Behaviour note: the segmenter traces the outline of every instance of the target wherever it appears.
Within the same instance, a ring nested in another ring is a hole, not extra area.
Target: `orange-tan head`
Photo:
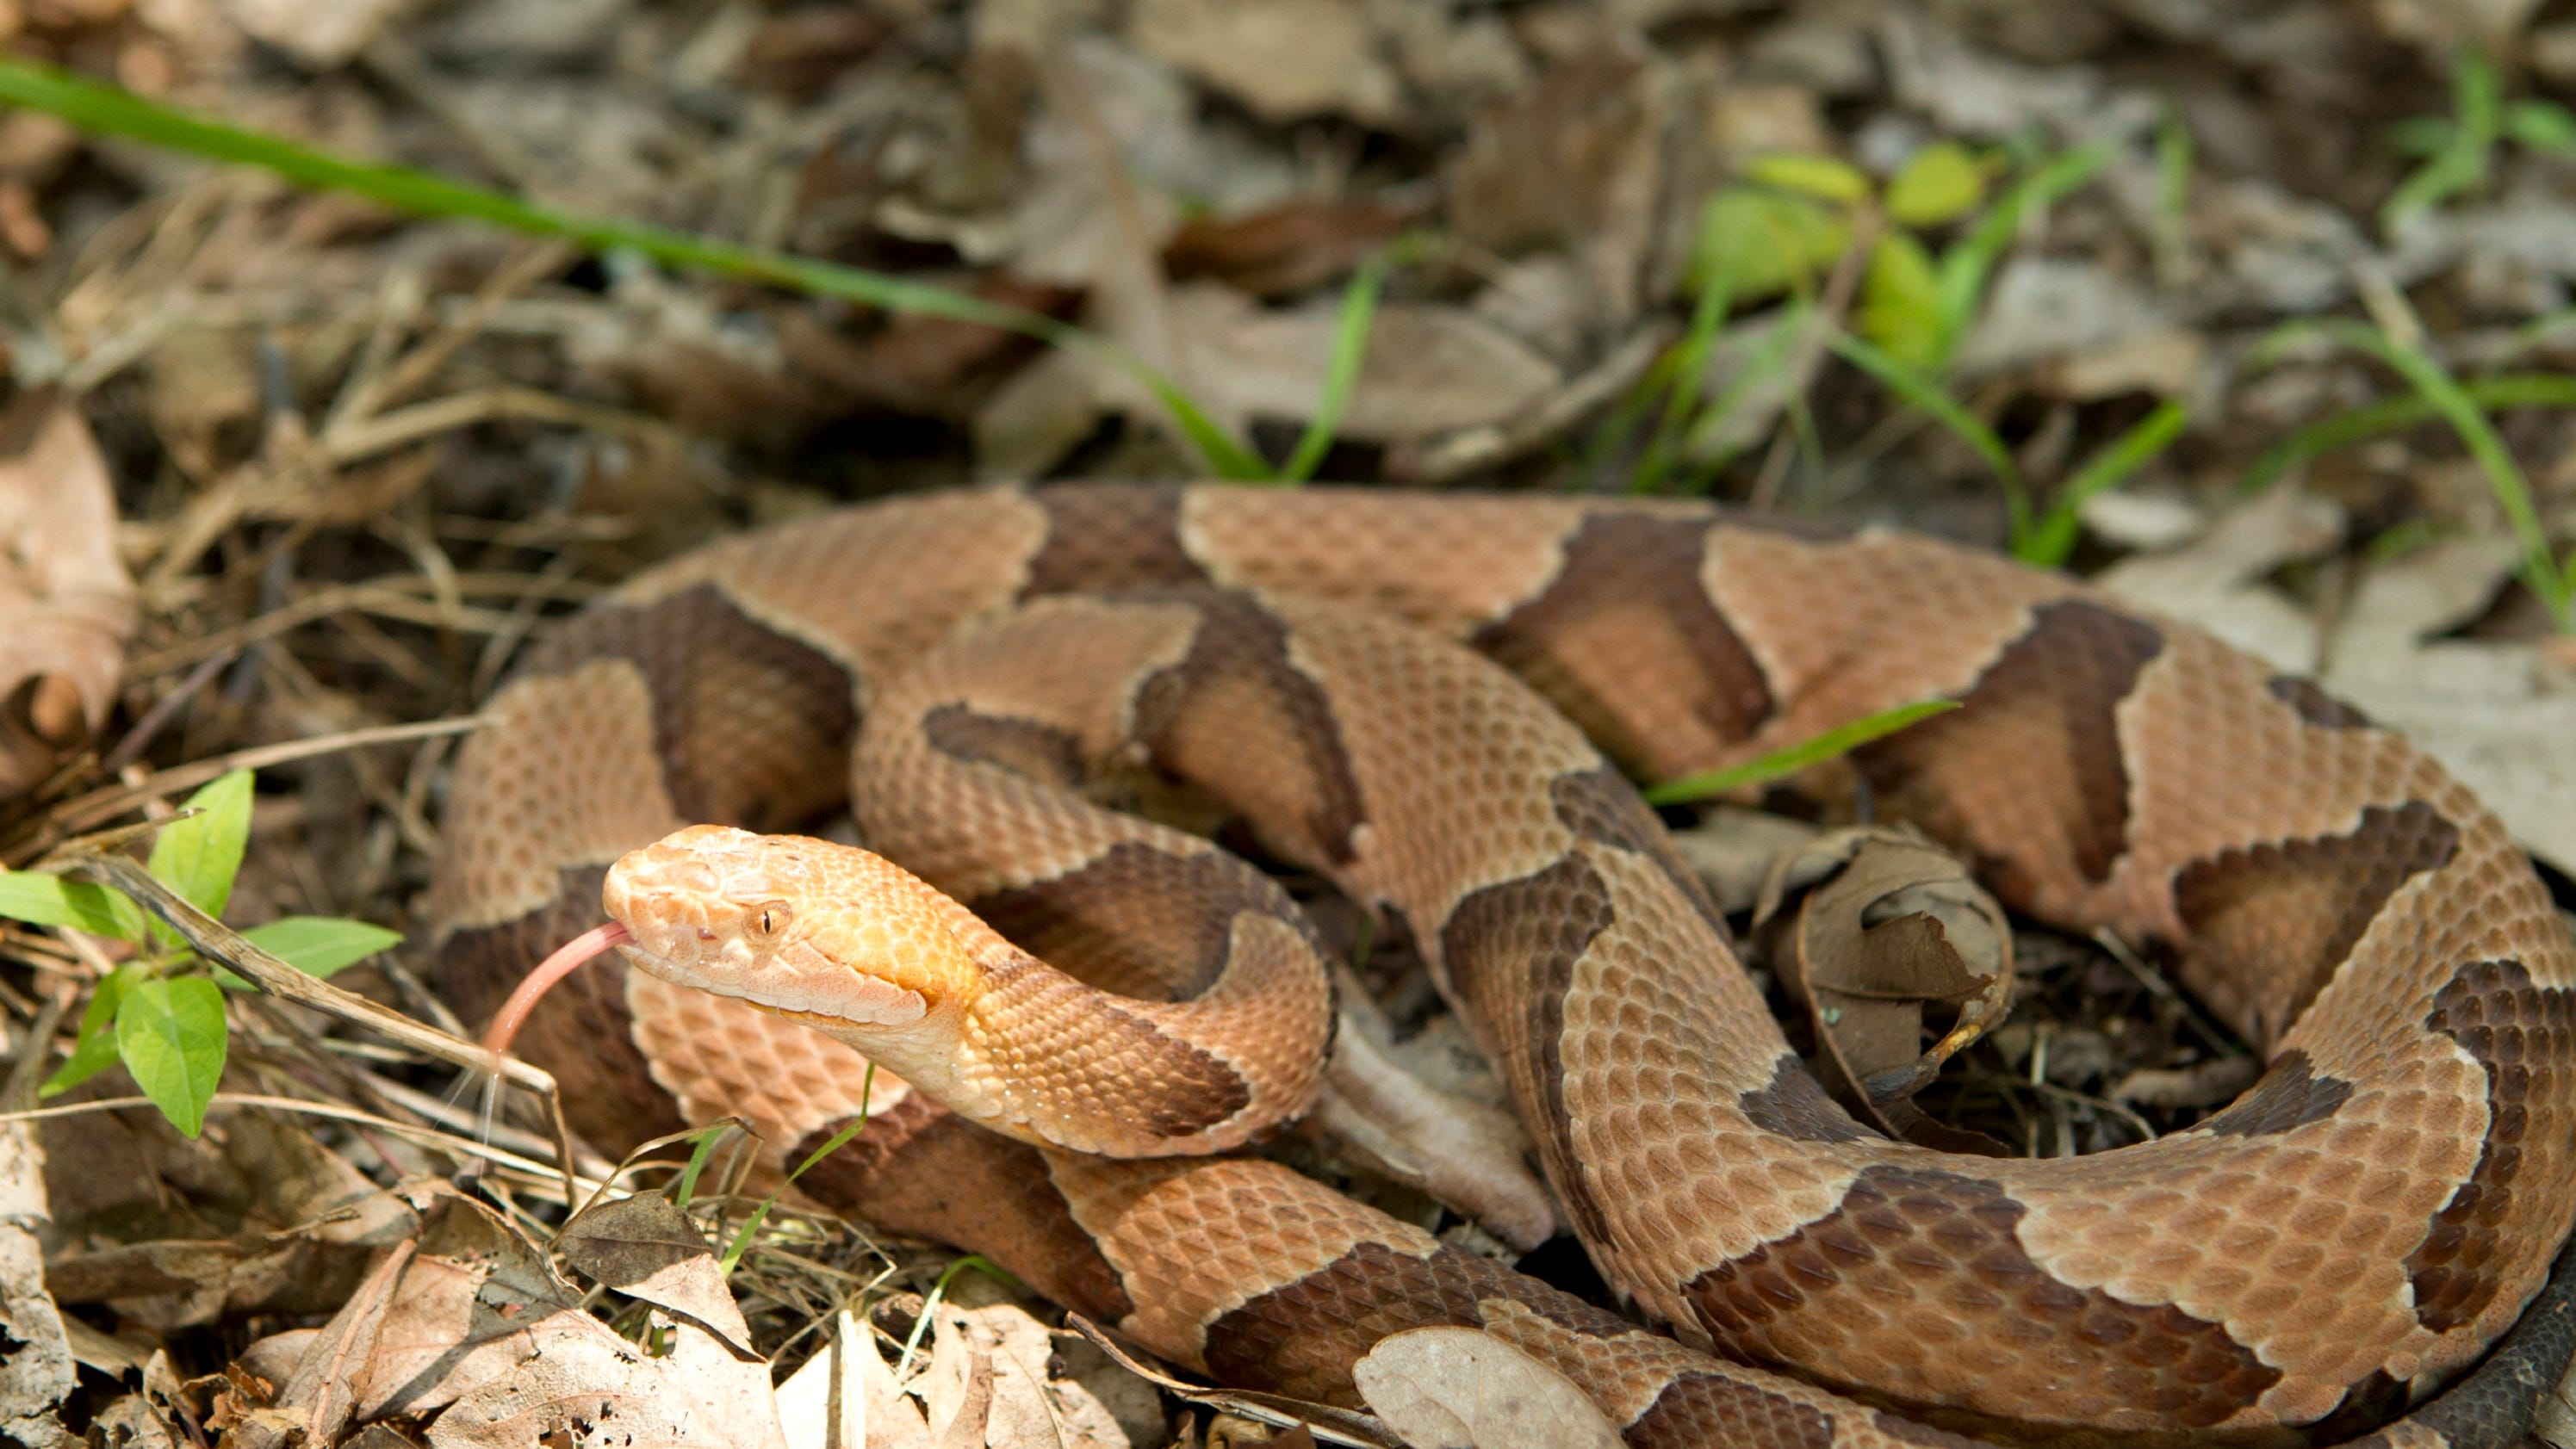
[[[633,938],[619,948],[636,967],[665,980],[729,997],[827,1029],[904,1028],[971,991],[989,932],[963,908],[883,858],[857,848],[805,837],[759,835],[730,826],[690,826],[616,861],[605,877],[602,904]]]

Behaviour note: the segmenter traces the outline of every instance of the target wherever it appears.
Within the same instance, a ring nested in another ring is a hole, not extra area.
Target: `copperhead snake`
[[[444,986],[466,1012],[486,1011],[539,954],[613,908],[637,933],[628,968],[590,972],[541,1006],[521,1049],[561,1078],[576,1131],[609,1151],[731,1111],[793,1161],[860,1111],[861,1043],[881,1064],[866,1130],[802,1185],[884,1228],[968,1245],[1167,1358],[1237,1384],[1352,1405],[1351,1363],[1385,1334],[1427,1323],[1480,1327],[1561,1370],[1638,1446],[2186,1442],[2440,1444],[2505,1443],[2576,1335],[2560,1253],[2576,1214],[2576,949],[2541,880],[2498,822],[2425,755],[2306,682],[2045,572],[1893,531],[1828,536],[1684,504],[1328,490],[1071,486],[906,496],[723,541],[643,573],[574,618],[521,661],[458,760],[431,904]],[[1851,719],[1935,695],[1964,704],[1849,757],[1879,807],[1962,852],[2016,910],[2146,945],[2270,1062],[2257,1086],[2199,1127],[2115,1152],[2050,1161],[1944,1157],[1862,1129],[1810,1079],[1731,955],[1724,925],[1630,786],[1759,755]],[[1331,1018],[1312,928],[1271,880],[1193,835],[1099,807],[1112,797],[1240,818],[1272,855],[1325,874],[1407,937],[1495,1064],[1595,1265],[1659,1336],[1254,1157],[1200,1155],[1254,1142],[1308,1102]],[[686,826],[789,831],[847,799],[868,843],[947,895],[839,846]]]

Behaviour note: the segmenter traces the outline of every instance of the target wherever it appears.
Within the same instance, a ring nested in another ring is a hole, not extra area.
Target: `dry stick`
[[[551,1074],[515,1058],[503,1057],[291,967],[202,911],[150,874],[143,864],[125,855],[80,848],[65,852],[73,872],[122,891],[180,935],[196,951],[233,969],[268,993],[363,1026],[415,1051],[471,1072],[488,1073],[540,1095],[548,1110],[568,1207],[577,1199],[574,1155],[557,1085]]]
[[[256,769],[347,749],[467,733],[481,728],[488,722],[480,715],[406,724],[374,727],[244,749],[167,769],[138,784],[108,787],[68,802],[54,811],[48,824],[62,834],[81,831],[151,800],[189,789],[240,768]]]

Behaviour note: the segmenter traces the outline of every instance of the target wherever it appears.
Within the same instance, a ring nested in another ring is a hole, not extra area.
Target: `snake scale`
[[[560,1077],[576,1130],[610,1151],[730,1111],[793,1162],[860,1112],[862,1045],[880,1065],[865,1131],[800,1185],[882,1227],[971,1246],[1167,1358],[1239,1385],[1355,1405],[1350,1365],[1383,1335],[1428,1323],[1479,1327],[1564,1372],[1634,1445],[1865,1446],[2011,1442],[2484,1445],[2514,1440],[2576,1334],[2560,1252],[2576,1213],[2576,951],[2543,883],[2498,822],[2424,754],[2312,685],[2057,576],[1896,531],[1828,534],[1687,504],[1363,491],[1075,485],[904,496],[721,541],[631,579],[528,652],[458,760],[431,907],[444,985],[466,1011],[487,1011],[539,954],[613,910],[636,932],[627,967],[587,973],[540,1006],[521,1049]],[[1861,1128],[1808,1076],[1732,955],[1723,924],[1626,778],[1666,778],[1757,756],[1869,714],[1939,695],[1962,704],[1827,768],[1972,861],[2011,906],[2061,928],[2112,930],[2148,948],[2269,1061],[2243,1098],[2188,1132],[2072,1160],[1946,1157]],[[1197,835],[1101,807],[1246,824],[1267,854],[1326,875],[1412,944],[1495,1065],[1594,1264],[1656,1334],[1253,1157],[1204,1155],[1257,1140],[1310,1101],[1332,1014],[1312,927],[1273,882]],[[848,799],[865,841],[944,893],[859,851],[739,831],[789,831]]]

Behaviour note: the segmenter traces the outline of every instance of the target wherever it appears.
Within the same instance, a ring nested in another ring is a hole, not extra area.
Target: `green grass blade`
[[[1947,249],[1940,259],[1939,276],[1943,333],[1935,354],[1946,367],[1981,305],[1988,279],[2029,218],[2042,213],[2089,182],[2112,162],[2115,152],[2108,144],[2096,143],[2074,149],[2036,168],[2007,189],[1967,235]]]
[[[1935,380],[1855,335],[1836,329],[1828,340],[1835,353],[1873,377],[1911,407],[1917,408],[1948,429],[1987,463],[2004,485],[2011,531],[2017,549],[2031,530],[2031,505],[2027,485],[2014,459],[1997,434],[1958,403]]]
[[[2576,631],[2576,584],[2558,560],[2519,465],[2473,397],[2426,351],[2401,343],[2380,329],[2346,319],[2292,323],[2275,330],[2255,351],[2258,364],[2276,356],[2286,346],[2304,337],[2321,337],[2374,358],[2401,376],[2438,415],[2450,424],[2484,474],[2499,507],[2525,553],[2522,576],[2561,631]]]
[[[1757,759],[1649,786],[1641,793],[1651,805],[1684,804],[1790,776],[1938,714],[1957,708],[1957,700],[1937,699],[1914,703],[1856,720]]]
[[[1351,395],[1362,372],[1387,269],[1384,260],[1372,258],[1355,272],[1347,289],[1339,315],[1333,347],[1317,406],[1287,461],[1277,471],[1278,480],[1297,484],[1309,480],[1328,454]]]
[[[2023,561],[2045,567],[2062,567],[2079,537],[2081,508],[2094,497],[2119,487],[2172,444],[2188,424],[2188,410],[2178,401],[2168,400],[2099,450],[2065,485],[2028,540],[2014,550]]]
[[[653,225],[562,211],[418,169],[356,161],[279,137],[186,115],[127,92],[18,57],[0,56],[0,102],[50,113],[92,133],[120,136],[218,161],[258,167],[310,189],[346,192],[415,215],[480,220],[528,235],[571,240],[592,251],[629,249],[659,262],[883,308],[1011,331],[1099,358],[1136,379],[1161,403],[1219,476],[1246,481],[1271,480],[1275,475],[1260,458],[1214,423],[1171,379],[1105,338],[1045,314],[886,274],[780,253]]]
[[[673,1203],[685,1211],[694,1197],[698,1182],[716,1147],[732,1124],[728,1122],[719,1122],[695,1133],[691,1154],[673,1190]]]
[[[1673,353],[1663,406],[1653,434],[1626,488],[1630,493],[1649,494],[1660,492],[1699,406],[1700,392],[1716,343],[1736,299],[1732,266],[1722,265],[1699,290],[1688,329]]]
[[[804,1158],[786,1177],[780,1188],[767,1196],[741,1226],[719,1262],[719,1273],[728,1276],[739,1263],[782,1192],[808,1171],[864,1131],[869,1122],[875,1062],[870,1061],[863,1074],[861,1089],[861,1109],[850,1124]]]
[[[2420,393],[2409,393],[2351,409],[2300,429],[2257,456],[2238,485],[2240,493],[2251,494],[2268,487],[2293,470],[2329,452],[2441,418],[2439,410]],[[2551,373],[2506,374],[2461,382],[2460,389],[2479,410],[2488,413],[2535,408],[2576,410],[2576,376]]]

